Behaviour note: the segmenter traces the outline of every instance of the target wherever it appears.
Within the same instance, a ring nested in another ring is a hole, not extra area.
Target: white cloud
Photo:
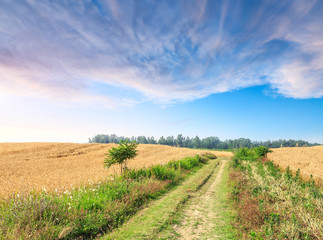
[[[164,104],[180,101],[189,101],[215,93],[223,92],[261,84],[269,84],[281,94],[287,97],[302,98],[323,97],[322,75],[323,63],[323,34],[320,21],[320,12],[323,8],[319,1],[295,1],[289,5],[274,1],[260,4],[250,8],[243,3],[239,5],[226,1],[189,1],[144,3],[140,1],[98,1],[98,3],[77,1],[70,3],[59,1],[53,2],[45,1],[4,1],[0,10],[0,71],[2,78],[0,82],[0,91],[14,94],[32,96],[41,98],[90,104],[113,108],[122,105],[129,105],[144,101],[152,101]],[[133,89],[118,97],[114,91],[95,93],[91,87],[96,81],[116,89]]]
[[[291,64],[286,65],[279,69],[279,71],[282,75],[279,81],[273,82],[273,86],[278,89],[278,92],[283,95],[288,97],[305,99],[306,98],[319,98],[323,96],[323,83],[322,79],[323,73],[323,68],[315,69],[315,66],[302,62],[295,62]]]

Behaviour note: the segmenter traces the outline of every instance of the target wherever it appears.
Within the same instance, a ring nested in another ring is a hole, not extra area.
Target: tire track
[[[212,236],[212,238],[205,237],[212,229],[216,227],[215,223],[219,221],[217,212],[215,211],[214,206],[217,199],[216,193],[216,189],[222,179],[222,175],[223,171],[226,161],[225,161],[221,161],[220,168],[217,174],[213,174],[209,180],[198,192],[194,193],[184,209],[183,214],[184,217],[181,225],[174,226],[175,231],[180,235],[180,239],[190,240],[195,239],[217,239],[219,236]]]

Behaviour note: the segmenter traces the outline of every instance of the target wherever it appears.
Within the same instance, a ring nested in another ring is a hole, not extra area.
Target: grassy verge
[[[299,170],[294,176],[287,167],[286,171],[282,171],[270,161],[263,158],[258,158],[253,150],[243,149],[236,153],[230,175],[230,179],[233,186],[231,196],[233,206],[236,210],[236,214],[234,226],[240,231],[240,238],[249,239],[323,239],[323,200],[322,187],[315,185],[314,181],[305,181],[301,179]]]
[[[119,226],[138,210],[143,205],[151,199],[154,199],[180,182],[183,177],[193,170],[201,168],[209,159],[198,155],[194,157],[190,157],[177,161],[173,161],[165,165],[158,165],[148,169],[131,170],[122,176],[116,177],[104,182],[96,184],[90,184],[85,187],[68,191],[63,194],[32,193],[24,196],[17,196],[0,202],[0,239],[68,239],[78,237],[89,238],[96,237],[103,233],[108,232]]]
[[[104,236],[102,239],[165,239],[166,235],[164,231],[176,221],[178,211],[190,196],[190,193],[196,191],[203,185],[212,173],[220,161],[215,160],[211,161],[196,173],[187,179],[165,196],[151,203],[150,206],[145,209],[135,216],[121,227],[110,234]]]

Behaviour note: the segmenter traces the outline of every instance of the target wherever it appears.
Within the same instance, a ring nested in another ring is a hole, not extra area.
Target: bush
[[[137,170],[135,169],[131,169],[133,170],[129,170],[124,173],[124,177],[130,179],[135,179],[146,178],[150,178],[152,175],[152,173],[150,169],[141,169]]]
[[[254,160],[255,156],[254,152],[251,149],[247,148],[242,148],[240,149],[235,153],[235,157],[241,160]]]
[[[209,159],[217,159],[217,156],[215,154],[208,152],[207,153],[203,153],[202,156],[203,157],[205,157]]]
[[[263,157],[264,157],[268,154],[266,153],[272,152],[269,148],[262,146],[257,147],[253,148],[253,150],[258,158]]]
[[[197,155],[193,157],[187,157],[181,160],[177,161],[170,161],[167,165],[167,166],[172,168],[177,169],[181,168],[186,170],[190,170],[193,168],[202,164],[206,164],[208,162],[209,158],[204,156],[198,155]]]
[[[205,164],[211,159],[206,156],[198,156],[199,160],[200,163]]]
[[[167,165],[168,167],[176,169],[179,169],[180,164],[178,163],[181,161],[177,161],[173,160],[167,163]]]
[[[154,176],[159,180],[169,180],[174,181],[177,176],[178,173],[176,172],[174,168],[169,168],[165,166],[157,165],[151,168],[153,169],[151,169],[153,176]]]
[[[234,161],[234,164],[238,164],[239,160],[256,160],[259,158],[265,157],[267,153],[272,152],[269,148],[263,146],[259,146],[252,149],[246,148],[242,148],[238,150],[235,154],[233,161]]]
[[[195,157],[188,157],[183,159],[179,161],[180,165],[180,167],[184,169],[189,170],[199,165],[200,163],[200,156],[196,155]]]

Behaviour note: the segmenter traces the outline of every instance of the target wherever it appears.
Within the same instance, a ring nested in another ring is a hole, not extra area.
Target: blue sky
[[[186,136],[217,136],[223,139],[245,137],[255,140],[261,140],[285,138],[301,139],[323,143],[323,20],[322,16],[323,2],[318,0],[273,1],[132,1],[100,0],[50,1],[45,0],[31,1],[0,0],[0,141],[41,141],[86,142],[87,138],[99,133],[113,133],[126,136],[142,135],[159,137],[181,133]]]

